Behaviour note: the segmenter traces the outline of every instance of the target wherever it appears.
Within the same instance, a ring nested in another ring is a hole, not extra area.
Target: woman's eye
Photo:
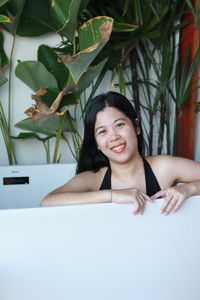
[[[105,130],[102,130],[98,132],[98,135],[105,133]]]
[[[121,127],[126,124],[122,123],[119,123],[115,125],[117,126],[115,127]]]

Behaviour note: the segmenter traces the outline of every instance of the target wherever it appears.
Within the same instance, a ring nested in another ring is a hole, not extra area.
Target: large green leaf
[[[89,87],[92,82],[96,76],[100,74],[107,61],[107,59],[105,59],[97,65],[90,67],[89,67],[87,71],[83,74],[78,83],[78,92],[79,96],[83,91],[85,91],[87,87]]]
[[[113,19],[108,17],[97,17],[90,20],[81,27],[78,32],[79,36],[80,52],[74,56],[68,56],[62,59],[66,62],[66,64],[75,83],[77,84],[79,80],[83,74],[98,54],[108,41],[110,37],[112,30],[113,23]]]
[[[55,31],[55,27],[52,19],[50,15],[50,1],[48,0],[41,0],[43,1],[37,0],[26,0],[22,14],[20,20],[17,32],[18,35],[25,36],[39,36],[46,33],[50,32]]]
[[[67,37],[71,42],[72,44],[74,41],[75,33],[77,25],[77,18],[81,1],[82,0],[52,0],[51,9],[51,13],[55,20],[56,20],[58,27],[58,32],[64,36],[68,36]]]
[[[45,88],[52,87],[58,88],[58,86],[57,82],[55,78],[46,68],[41,62],[33,61],[25,61],[23,62],[19,62],[15,70],[15,72],[16,76],[32,89],[32,90],[36,92],[37,91],[41,88]]]
[[[60,118],[62,117],[58,116],[54,116],[40,123],[33,122],[30,118],[27,118],[21,121],[14,125],[18,128],[25,130],[41,133],[52,136],[56,136],[57,134],[57,130],[59,126]],[[72,131],[72,122],[71,118],[68,113],[66,116],[66,120],[64,126],[63,131]]]
[[[40,96],[43,103],[44,103],[50,108],[53,103],[57,97],[60,91],[54,88],[48,88],[47,90],[46,88],[46,93],[42,96]],[[60,104],[57,110],[58,112],[64,109],[61,108],[77,104],[78,103],[78,99],[76,95],[74,93],[68,92],[63,96]]]
[[[63,62],[58,63],[58,56],[54,50],[50,47],[46,45],[41,45],[38,49],[38,60],[44,64],[48,71],[52,73],[55,77],[58,83],[60,91],[61,90],[62,90],[66,84],[69,76],[69,72],[67,68]]]
[[[22,132],[17,135],[19,136],[12,136],[13,139],[17,139],[22,140],[27,139],[34,138],[40,141],[44,142],[52,138],[53,137],[55,136],[53,135],[54,136],[50,135],[49,135],[43,138],[41,137],[37,134],[33,132]]]

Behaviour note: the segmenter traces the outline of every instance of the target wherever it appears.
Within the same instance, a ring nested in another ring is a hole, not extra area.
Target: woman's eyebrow
[[[119,121],[126,121],[126,119],[124,118],[119,118],[115,120],[114,120],[113,124]],[[95,130],[96,133],[98,130],[106,127],[106,125],[100,125],[102,126],[98,126]]]
[[[122,120],[123,121],[127,121],[125,120],[127,119],[122,117],[117,119],[113,122],[115,123]]]

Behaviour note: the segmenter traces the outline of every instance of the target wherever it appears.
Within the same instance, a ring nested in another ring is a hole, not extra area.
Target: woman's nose
[[[113,140],[117,140],[120,136],[118,132],[118,131],[113,128],[114,129],[111,129],[109,133],[110,138],[111,142]]]

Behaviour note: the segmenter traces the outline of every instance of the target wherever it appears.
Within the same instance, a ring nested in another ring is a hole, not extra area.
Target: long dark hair
[[[84,136],[82,145],[80,150],[78,162],[76,172],[77,174],[82,172],[91,170],[95,172],[99,170],[102,167],[109,166],[109,161],[107,157],[97,148],[96,142],[94,134],[94,130],[96,119],[97,113],[105,109],[105,107],[112,107],[117,109],[125,114],[132,122],[134,127],[139,126],[141,131],[139,135],[137,135],[138,143],[138,151],[142,156],[143,144],[143,137],[141,125],[135,120],[139,118],[138,117],[130,101],[124,96],[119,93],[111,91],[106,94],[101,94],[95,97],[89,104],[85,114],[84,123]]]

